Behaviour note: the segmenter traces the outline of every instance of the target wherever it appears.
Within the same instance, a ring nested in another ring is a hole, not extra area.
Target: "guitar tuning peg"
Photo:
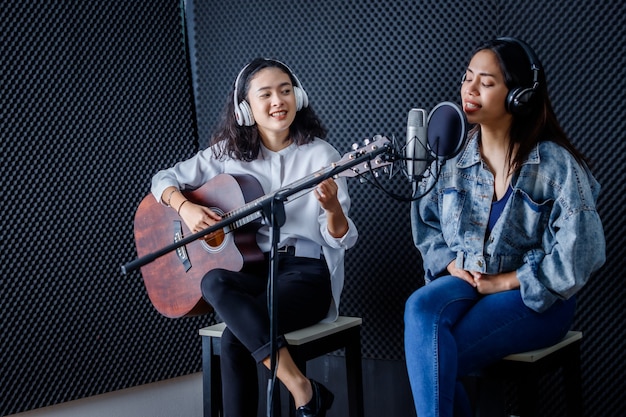
[[[362,176],[360,176],[358,177],[359,183],[363,184],[366,183],[365,177],[364,179]]]
[[[353,143],[351,146],[352,149],[356,151],[359,147],[360,146],[356,143]]]
[[[367,145],[369,145],[371,141],[369,138],[365,138],[364,140],[364,144]]]

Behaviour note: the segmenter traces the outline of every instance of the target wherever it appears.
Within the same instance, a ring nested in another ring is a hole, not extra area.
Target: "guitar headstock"
[[[384,168],[394,163],[389,154],[392,149],[390,140],[386,137],[380,135],[376,135],[371,139],[365,139],[365,145],[359,148],[357,144],[353,145],[354,150],[345,154],[340,161],[336,162],[333,166],[339,166],[348,164],[358,158],[363,159],[362,163],[357,164],[337,174],[337,176],[356,177],[364,174],[370,171],[374,172],[381,168]]]

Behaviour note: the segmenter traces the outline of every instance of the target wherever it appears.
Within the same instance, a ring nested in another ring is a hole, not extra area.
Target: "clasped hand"
[[[450,274],[467,282],[475,288],[481,294],[486,295],[510,290],[519,288],[520,284],[515,271],[495,274],[486,274],[476,271],[469,271],[456,267],[456,261],[453,260],[448,266],[447,269]]]

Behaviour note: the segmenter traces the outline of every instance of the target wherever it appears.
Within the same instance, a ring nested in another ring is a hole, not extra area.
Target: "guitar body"
[[[263,260],[263,255],[256,243],[256,232],[261,224],[257,221],[253,221],[231,232],[219,231],[181,247],[141,267],[141,272],[148,295],[153,305],[162,315],[172,318],[197,315],[212,312],[212,307],[202,299],[200,283],[203,276],[212,269],[220,268],[236,271],[241,270],[246,263]],[[139,257],[145,256],[192,234],[175,210],[161,204],[150,194],[143,199],[138,208],[134,220],[134,230],[137,252]],[[236,175],[220,174],[196,190],[182,192],[186,197],[193,202],[206,206],[223,215],[239,208],[251,201],[263,196],[262,188],[256,179],[249,175]]]

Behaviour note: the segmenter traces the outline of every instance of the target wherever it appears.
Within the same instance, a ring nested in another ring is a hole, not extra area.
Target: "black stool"
[[[561,341],[551,346],[541,349],[510,355],[485,369],[479,377],[498,380],[506,380],[513,381],[517,387],[519,410],[520,417],[533,417],[538,415],[538,407],[537,400],[540,378],[548,373],[561,369],[563,374],[568,416],[573,417],[583,417],[582,381],[580,363],[580,347],[582,339],[582,331],[569,331]]]
[[[363,319],[356,317],[339,316],[336,322],[328,323],[319,323],[312,326],[285,334],[290,353],[299,369],[306,375],[306,362],[315,358],[340,349],[345,348],[345,353],[349,417],[360,417],[364,416],[360,330]],[[222,333],[225,328],[225,323],[219,323],[199,330],[202,337],[203,363],[203,377],[204,417],[217,417],[221,415],[222,409],[220,364],[220,342]],[[290,414],[295,416],[295,410],[290,406]]]

